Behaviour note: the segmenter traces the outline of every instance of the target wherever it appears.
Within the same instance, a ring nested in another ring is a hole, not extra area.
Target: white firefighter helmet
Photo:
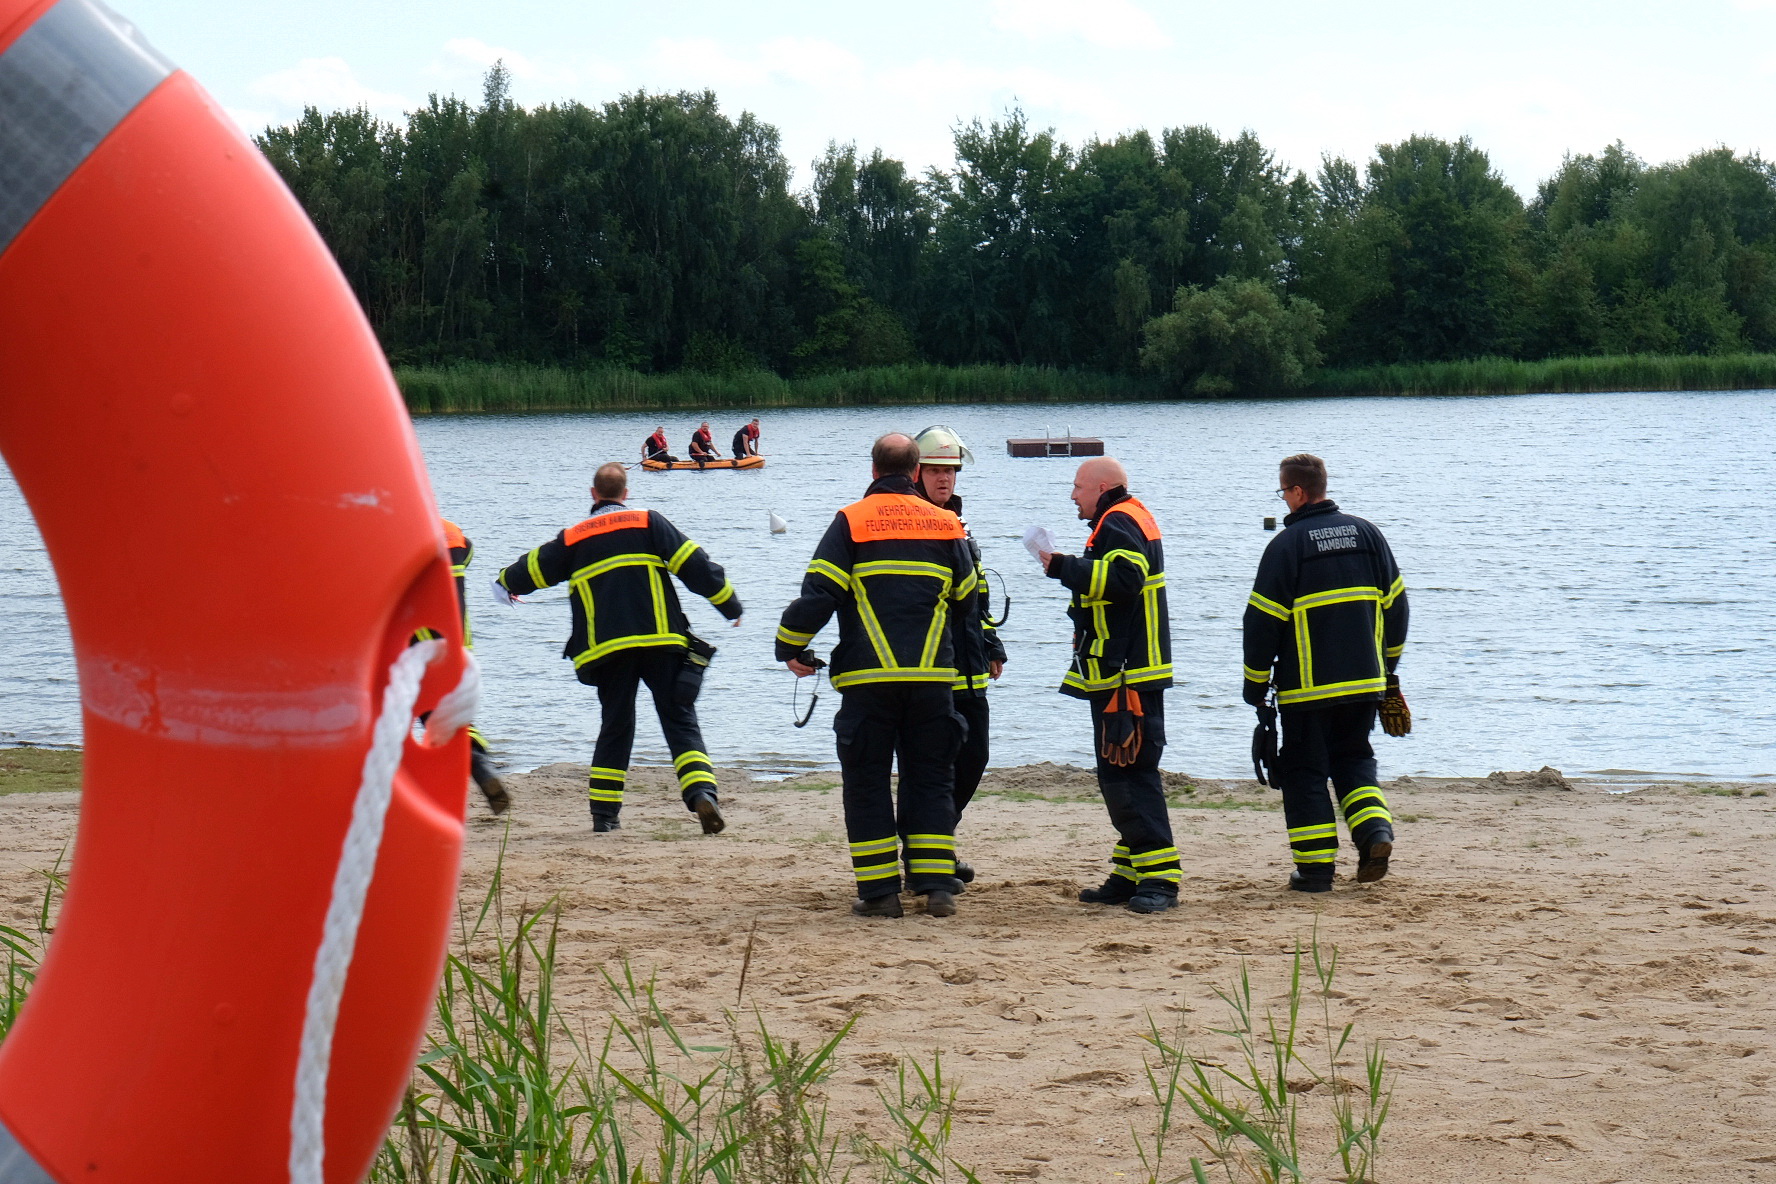
[[[915,441],[919,449],[921,465],[958,467],[975,462],[972,453],[954,430],[942,425],[933,425],[916,434]]]

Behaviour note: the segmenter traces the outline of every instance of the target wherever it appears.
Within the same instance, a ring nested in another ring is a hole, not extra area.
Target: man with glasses
[[[1385,877],[1395,838],[1389,808],[1377,784],[1377,766],[1369,740],[1381,699],[1398,685],[1394,673],[1407,636],[1408,606],[1403,581],[1385,538],[1371,522],[1344,513],[1327,496],[1327,470],[1321,458],[1303,452],[1281,461],[1278,494],[1290,508],[1282,530],[1266,547],[1244,615],[1244,700],[1262,707],[1273,686],[1282,723],[1282,743],[1275,780],[1282,796],[1294,868],[1287,887],[1302,892],[1325,892],[1332,888],[1338,845],[1336,815],[1326,787],[1330,780],[1359,856],[1356,878],[1362,884]]]

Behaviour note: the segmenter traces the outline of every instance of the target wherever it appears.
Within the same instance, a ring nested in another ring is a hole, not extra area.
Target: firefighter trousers
[[[1177,895],[1182,870],[1166,806],[1159,766],[1166,740],[1162,689],[1138,691],[1143,713],[1143,742],[1134,763],[1124,766],[1113,765],[1102,755],[1103,717],[1110,695],[1094,696],[1090,701],[1093,729],[1093,748],[1100,791],[1119,839],[1112,853],[1112,875],[1136,882],[1137,890]]]
[[[852,866],[859,898],[868,899],[899,893],[904,883],[915,894],[953,887],[955,809],[953,795],[955,764],[965,725],[954,709],[951,689],[946,685],[912,683],[876,683],[852,687],[844,692],[833,722],[843,782],[843,804]],[[899,753],[898,803],[890,778]]]
[[[645,648],[620,651],[599,665],[594,676],[602,712],[602,723],[587,781],[592,815],[615,818],[621,809],[636,726],[636,699],[640,684],[646,684],[674,763],[674,770],[687,808],[693,808],[691,798],[702,795],[718,796],[710,759],[704,748],[694,704],[680,704],[674,696],[684,651],[668,648]]]
[[[975,794],[989,761],[989,701],[984,693],[963,691],[954,695],[953,707],[966,724],[966,732],[956,759],[953,798],[958,819]]]
[[[1392,819],[1386,800],[1377,785],[1377,765],[1369,739],[1379,705],[1373,701],[1339,703],[1316,709],[1283,709],[1281,713],[1282,737],[1276,783],[1281,792],[1292,857],[1303,877],[1332,878],[1339,844],[1336,813],[1327,788],[1329,780],[1355,846],[1362,847],[1385,833],[1391,839]]]

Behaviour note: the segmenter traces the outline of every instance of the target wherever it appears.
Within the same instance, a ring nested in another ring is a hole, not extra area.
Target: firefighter
[[[1099,888],[1083,890],[1078,897],[1084,903],[1124,904],[1137,913],[1160,913],[1176,905],[1181,873],[1158,766],[1166,740],[1162,692],[1172,684],[1169,621],[1160,530],[1151,512],[1128,492],[1126,470],[1112,457],[1086,459],[1078,469],[1070,498],[1092,529],[1082,555],[1040,552],[1045,571],[1074,593],[1068,612],[1074,624],[1074,658],[1060,688],[1063,694],[1086,700],[1090,706],[1098,783],[1119,840],[1113,851],[1110,876]]]
[[[665,463],[676,463],[679,458],[669,453],[667,437],[663,426],[657,426],[654,433],[644,441],[642,452],[644,461],[657,461]]]
[[[691,633],[669,575],[676,576],[689,590],[704,597],[736,627],[741,623],[742,606],[722,568],[657,511],[629,509],[625,466],[612,461],[596,470],[591,514],[505,569],[495,582],[495,595],[507,600],[566,580],[571,584],[572,631],[562,656],[572,660],[579,681],[597,688],[603,720],[587,781],[594,833],[617,830],[635,728],[635,700],[639,684],[647,684],[663,730],[686,807],[697,815],[705,834],[724,829],[712,763],[704,748],[694,704],[696,686],[711,649]]]
[[[975,603],[956,612],[952,633],[956,648],[957,677],[952,686],[955,711],[963,718],[967,730],[956,761],[953,797],[958,820],[975,793],[989,760],[989,715],[987,691],[989,681],[1000,678],[1007,656],[991,618],[980,548],[970,532],[966,539],[977,583]],[[955,431],[946,427],[933,425],[914,437],[921,453],[917,490],[925,499],[962,517],[962,499],[954,492],[963,465],[975,459]],[[974,881],[973,866],[958,858],[956,876],[964,884]]]
[[[858,894],[851,911],[864,917],[901,917],[902,860],[907,889],[926,898],[927,914],[946,917],[955,914],[953,768],[965,725],[953,708],[952,686],[957,674],[948,616],[973,604],[976,577],[963,526],[954,514],[927,502],[917,492],[919,446],[906,434],[889,433],[872,447],[872,481],[861,500],[840,510],[815,550],[798,597],[784,610],[776,636],[776,655],[800,678],[814,673],[810,642],[836,612],[840,638],[831,653],[829,679],[843,700],[834,720],[849,851]],[[889,781],[898,748],[901,756],[898,807]]]
[[[485,739],[472,722],[467,728],[470,744],[470,770],[472,778],[483,793],[491,812],[496,815],[504,813],[510,807],[510,796],[491,761]],[[466,570],[473,558],[473,544],[455,523],[448,519],[441,519],[452,569],[462,622],[464,648],[473,648],[465,591]],[[419,629],[415,640],[430,640],[440,636],[430,629]]]
[[[701,465],[712,459],[716,459],[719,455],[714,447],[710,424],[706,421],[692,434],[688,450],[690,459]]]
[[[1332,888],[1338,845],[1336,815],[1326,787],[1330,779],[1358,855],[1357,882],[1376,882],[1386,875],[1394,841],[1391,814],[1377,782],[1377,768],[1369,738],[1384,693],[1398,686],[1394,674],[1407,634],[1408,608],[1404,585],[1385,537],[1371,522],[1344,513],[1327,496],[1327,470],[1321,458],[1303,452],[1281,461],[1278,493],[1290,508],[1284,526],[1265,549],[1244,615],[1244,699],[1260,706],[1274,686],[1283,739],[1275,780],[1281,792],[1294,867],[1288,888],[1319,893]]]
[[[739,459],[758,454],[757,444],[760,434],[760,422],[758,417],[754,417],[750,422],[736,431],[732,441],[734,458]]]

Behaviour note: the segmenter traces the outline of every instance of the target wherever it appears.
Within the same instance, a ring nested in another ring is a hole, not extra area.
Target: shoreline
[[[1611,769],[1568,774],[1546,766],[1536,771],[1495,770],[1483,775],[1402,775],[1381,780],[1382,788],[1457,791],[1465,789],[1515,790],[1562,789],[1621,795],[1648,789],[1692,789],[1731,796],[1763,797],[1776,789],[1776,774],[1706,775]],[[20,743],[0,747],[0,795],[78,790],[84,750],[81,746]],[[980,793],[1042,796],[1088,789],[1095,795],[1095,774],[1083,766],[1045,761],[988,767]],[[764,790],[794,790],[838,785],[838,768],[817,768],[780,772],[723,766],[718,772],[726,783]],[[1206,795],[1256,792],[1275,793],[1248,777],[1208,777],[1162,769],[1169,799],[1184,800],[1200,792]],[[574,762],[551,762],[528,769],[502,768],[502,777],[558,776],[584,766]],[[631,768],[637,775],[665,773],[670,767],[636,763]]]

